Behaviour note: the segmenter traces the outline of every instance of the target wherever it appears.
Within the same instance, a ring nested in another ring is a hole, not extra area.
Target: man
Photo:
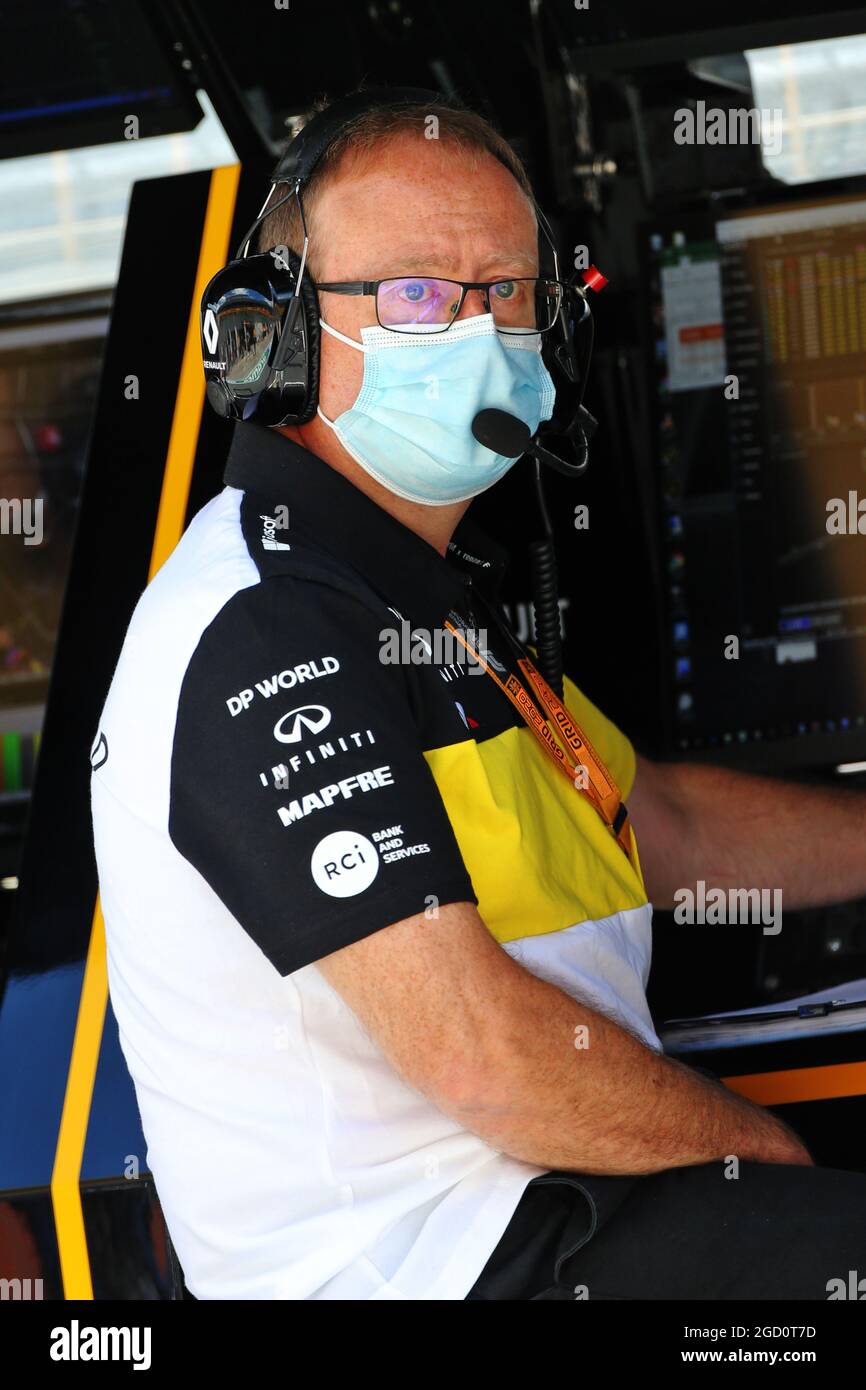
[[[114,1009],[140,1106],[151,1168],[189,1287],[198,1298],[520,1298],[591,1297],[816,1298],[864,1252],[852,1213],[866,1214],[866,1177],[815,1168],[800,1139],[774,1116],[663,1054],[646,1003],[651,911],[687,883],[779,885],[789,906],[866,892],[862,803],[706,768],[651,765],[568,680],[565,702],[628,801],[642,862],[560,771],[505,694],[497,672],[518,670],[495,598],[502,557],[463,517],[470,499],[504,471],[495,454],[475,448],[469,425],[479,407],[510,403],[532,429],[551,412],[551,393],[536,334],[511,338],[508,315],[522,284],[540,275],[537,224],[525,174],[513,152],[479,116],[444,105],[367,111],[331,148],[304,190],[310,260],[323,325],[318,413],[305,424],[276,430],[237,426],[222,493],[201,510],[136,607],[101,722],[109,756],[93,778],[93,812]],[[426,663],[416,655],[461,622],[479,638],[479,662]],[[291,203],[265,222],[262,246],[301,246]],[[408,629],[416,660],[392,659]],[[357,293],[357,282],[386,279],[391,290]],[[429,286],[460,281],[450,301]]]

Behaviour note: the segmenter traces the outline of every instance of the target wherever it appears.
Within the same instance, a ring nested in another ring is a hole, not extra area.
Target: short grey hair
[[[372,106],[349,122],[325,151],[301,194],[308,232],[311,231],[318,194],[346,168],[368,168],[380,148],[408,133],[424,137],[430,129],[430,117],[436,118],[437,140],[476,157],[493,156],[509,170],[534,208],[534,197],[531,183],[523,161],[511,145],[486,118],[453,98],[444,99],[426,104],[384,105]],[[303,243],[303,231],[296,200],[292,198],[264,219],[258,233],[255,249],[261,253],[277,246],[286,246],[300,254]],[[289,185],[281,184],[272,189],[267,207],[286,195]],[[314,114],[326,110],[332,102],[325,97],[314,104]],[[316,248],[310,235],[309,264],[312,270]]]

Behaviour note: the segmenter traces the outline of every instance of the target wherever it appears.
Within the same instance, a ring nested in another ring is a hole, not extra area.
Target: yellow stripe
[[[857,1062],[729,1077],[723,1078],[725,1085],[748,1099],[765,1106],[769,1106],[866,1095],[866,1063]]]
[[[107,1001],[107,985],[104,928],[100,904],[97,897],[84,976],[51,1183],[51,1189],[65,1297],[69,1299],[93,1299],[93,1294],[79,1186],[79,1177],[89,1118],[91,1098],[98,1060]]]
[[[65,1299],[89,1300],[94,1297],[80,1192],[80,1173],[88,1126],[108,996],[104,924],[98,895],[94,912],[51,1183],[52,1199]],[[240,165],[219,168],[212,173],[199,257],[156,523],[148,579],[155,574],[180,539],[184,522],[204,400],[205,386],[200,355],[199,304],[207,282],[226,262],[240,170]]]
[[[178,391],[167,455],[148,578],[153,577],[175,547],[182,533],[205,393],[205,380],[202,368],[199,307],[207,283],[226,262],[240,166],[234,165],[215,170],[212,176],[191,310],[189,317]]]

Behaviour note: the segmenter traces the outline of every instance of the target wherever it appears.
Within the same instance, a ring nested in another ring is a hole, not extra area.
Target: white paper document
[[[674,1052],[697,1051],[718,1047],[734,1047],[836,1033],[866,1031],[866,979],[859,979],[780,1002],[698,1017],[666,1020],[657,1030],[666,1050]]]

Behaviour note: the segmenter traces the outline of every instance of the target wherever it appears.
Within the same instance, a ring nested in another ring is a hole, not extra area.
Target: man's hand
[[[642,1174],[737,1155],[743,1160],[810,1165],[811,1159],[797,1137],[774,1116],[679,1063],[648,1048],[624,1028],[523,969],[495,942],[472,903],[447,904],[432,921],[422,914],[394,924],[319,961],[318,968],[345,1001],[400,1075],[456,1121],[500,1151],[537,1166],[607,1174]],[[588,1047],[574,1046],[578,1028],[588,1028]]]
[[[851,789],[814,787],[701,764],[653,762],[638,755],[636,775],[628,800],[648,896],[659,909],[673,907],[676,890],[694,887],[699,878],[710,888],[781,889],[785,907],[792,909],[849,900],[866,895],[866,796]]]

